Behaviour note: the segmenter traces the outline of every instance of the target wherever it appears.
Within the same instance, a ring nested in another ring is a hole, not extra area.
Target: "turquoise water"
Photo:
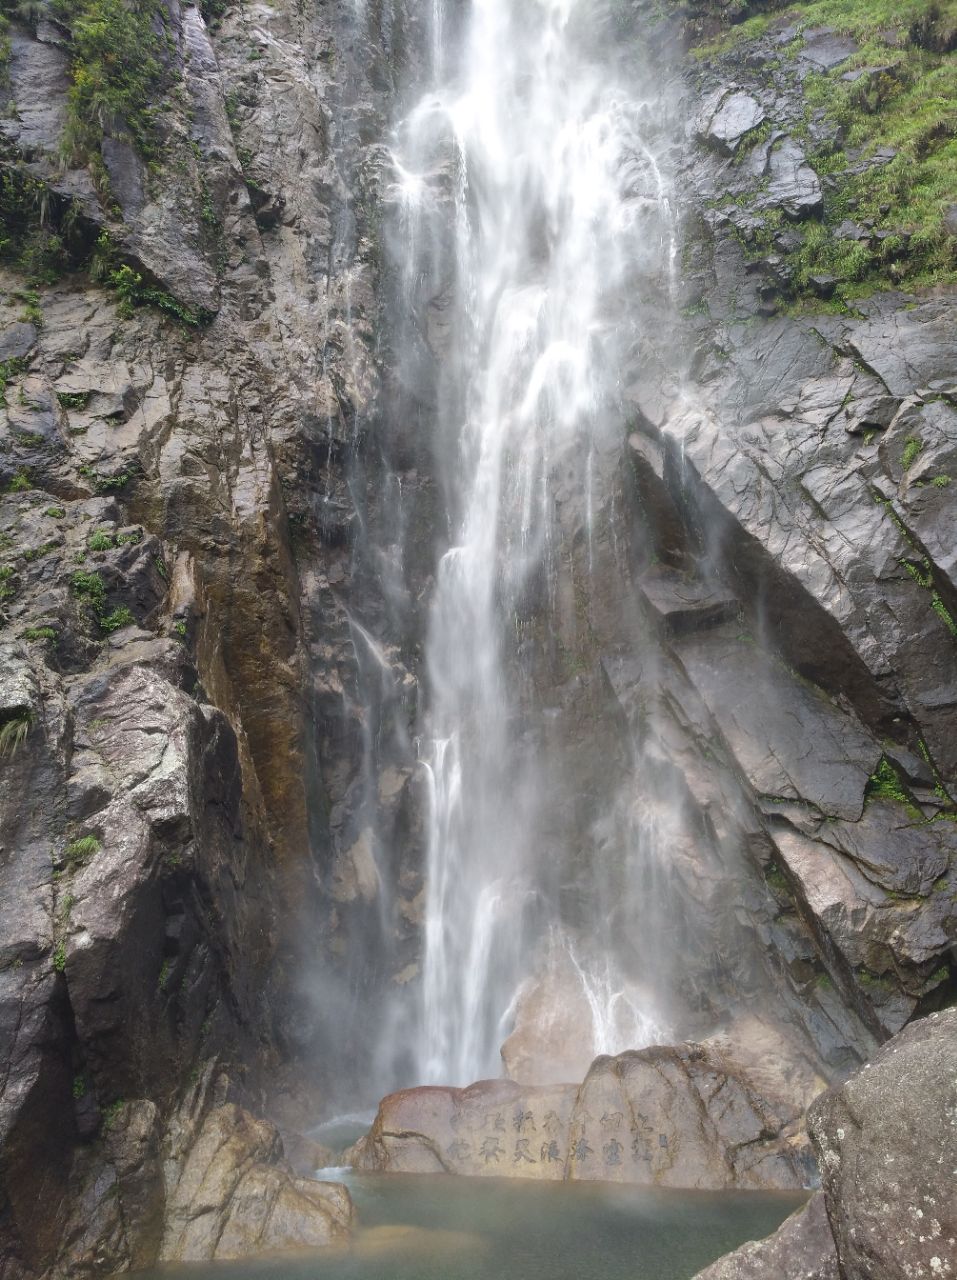
[[[538,1184],[530,1181],[414,1175],[343,1175],[355,1199],[361,1224],[353,1245],[280,1260],[176,1267],[161,1274],[185,1280],[393,1280],[687,1280],[711,1261],[745,1241],[768,1235],[806,1198],[799,1194],[677,1192],[598,1184]]]

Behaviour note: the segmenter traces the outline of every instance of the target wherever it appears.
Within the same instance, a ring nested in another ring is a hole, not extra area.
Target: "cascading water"
[[[410,321],[400,357],[413,366],[421,325],[441,327],[445,335],[436,400],[436,453],[447,503],[448,539],[436,572],[427,639],[428,706],[419,746],[429,805],[421,998],[414,1033],[418,1080],[463,1083],[499,1071],[499,1050],[513,1003],[541,946],[561,927],[560,888],[542,814],[558,782],[554,751],[534,725],[541,712],[535,643],[523,644],[525,632],[549,635],[552,614],[568,588],[556,502],[559,485],[582,495],[590,565],[596,459],[619,447],[624,434],[619,371],[632,363],[650,312],[636,301],[644,296],[665,310],[672,290],[676,239],[661,151],[667,134],[653,68],[618,50],[613,0],[475,0],[466,15],[435,0],[432,15],[432,86],[397,129],[393,160],[400,280],[413,313],[421,280],[439,281],[426,318]],[[583,952],[574,962],[593,1015],[592,1047],[611,1051],[655,1039],[654,1027],[617,980],[607,950],[592,971]]]

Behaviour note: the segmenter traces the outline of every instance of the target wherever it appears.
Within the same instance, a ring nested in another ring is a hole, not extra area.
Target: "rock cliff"
[[[145,42],[139,87],[90,99],[102,67],[91,3],[58,2],[9,15],[9,109],[0,125],[0,489],[0,1277],[27,1280],[329,1242],[349,1230],[348,1197],[293,1173],[281,1148],[335,1092],[344,1068],[378,1079],[370,1029],[416,974],[420,950],[423,809],[414,744],[424,613],[443,516],[429,448],[431,378],[442,355],[442,281],[421,281],[411,302],[420,362],[398,369],[391,346],[400,321],[389,239],[387,129],[414,77],[422,39],[415,4],[164,3],[130,32],[105,0],[114,39]],[[682,1046],[587,1063],[552,1016],[545,984],[527,994],[506,1059],[518,1083],[493,1086],[540,1125],[528,1091],[563,1056],[555,1093],[557,1159],[538,1133],[528,1149],[550,1177],[617,1176],[616,1154],[665,1185],[796,1185],[807,1177],[799,1118],[813,1095],[873,1058],[876,1064],[811,1111],[833,1241],[845,1275],[899,1275],[887,1259],[909,1249],[933,1270],[946,1219],[921,1241],[881,1238],[867,1179],[852,1187],[845,1151],[870,1169],[903,1135],[840,1117],[881,1108],[862,1083],[942,1052],[957,958],[957,570],[953,542],[957,463],[955,223],[929,237],[900,204],[898,170],[935,156],[936,135],[905,141],[879,132],[915,79],[953,64],[943,17],[863,31],[761,7],[758,26],[729,30],[721,6],[631,4],[629,33],[655,42],[685,125],[674,159],[682,232],[680,304],[623,374],[631,427],[619,450],[597,463],[605,497],[586,548],[584,495],[558,490],[563,553],[589,595],[562,601],[554,660],[542,665],[553,733],[571,744],[553,827],[586,832],[610,803],[605,768],[641,726],[647,791],[679,796],[683,823],[669,843],[669,893],[682,924]],[[452,1133],[458,1107],[486,1102],[441,1090],[439,1120],[412,1124],[421,1167],[448,1169],[466,1143],[470,1172],[527,1172],[511,1129],[506,1156],[479,1160],[485,1130]],[[654,1070],[648,1153],[601,1130],[601,1115],[625,1114]],[[390,1149],[389,1099],[362,1159],[410,1167]],[[588,1159],[572,1160],[582,1107],[600,1122]],[[755,1060],[769,1035],[796,1071],[789,1081]],[[820,1201],[785,1231],[822,1235]],[[730,1119],[712,1105],[716,1087],[736,1097]],[[704,1112],[692,1161],[688,1109]],[[622,608],[621,561],[638,589]],[[572,899],[582,868],[561,868]],[[365,1014],[345,1019],[357,989]]]

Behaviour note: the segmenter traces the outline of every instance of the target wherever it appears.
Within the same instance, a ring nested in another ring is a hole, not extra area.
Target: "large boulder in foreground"
[[[957,1275],[957,1009],[948,1009],[908,1026],[846,1083],[817,1099],[808,1113],[808,1127],[819,1158],[824,1189],[767,1240],[742,1246],[699,1274],[696,1280],[839,1280],[909,1280],[919,1277],[953,1280]]]
[[[685,1045],[677,1047],[656,1047],[595,1060],[582,1085],[523,1086],[506,1080],[480,1082],[465,1089],[426,1087],[401,1091],[383,1099],[370,1134],[353,1149],[357,1168],[409,1172],[446,1172],[483,1176],[512,1176],[556,1180],[601,1180],[683,1188],[801,1188],[813,1168],[800,1125],[800,1106],[761,1093],[744,1069],[728,1060],[716,1045]]]
[[[839,1088],[814,1103],[807,1118],[811,1135],[818,1152],[828,1212],[845,1280],[903,1280],[906,1276],[957,1277],[957,1009],[951,1008],[914,1023],[885,1045],[873,1060]]]

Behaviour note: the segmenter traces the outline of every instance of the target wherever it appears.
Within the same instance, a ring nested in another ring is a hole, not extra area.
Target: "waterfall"
[[[619,447],[624,434],[620,371],[632,362],[655,307],[636,305],[643,296],[665,310],[673,287],[676,238],[665,159],[668,137],[656,74],[635,41],[625,55],[617,38],[619,10],[611,0],[475,0],[464,15],[436,0],[432,7],[431,84],[396,130],[392,157],[397,269],[409,316],[399,358],[415,366],[428,325],[442,328],[435,395],[435,453],[447,506],[448,540],[438,559],[428,624],[426,712],[420,739],[420,764],[427,782],[428,816],[424,937],[414,1050],[420,1082],[462,1083],[500,1071],[499,1050],[515,1000],[542,944],[562,922],[555,849],[545,834],[561,749],[538,730],[543,710],[536,650],[554,653],[566,534],[555,515],[559,488],[581,496],[590,567],[601,456]],[[595,1048],[625,1048],[613,1031],[655,1038],[647,1016],[632,1007],[626,1019],[596,1003],[627,1004],[607,953],[592,974],[581,957],[574,962],[593,1013]]]

